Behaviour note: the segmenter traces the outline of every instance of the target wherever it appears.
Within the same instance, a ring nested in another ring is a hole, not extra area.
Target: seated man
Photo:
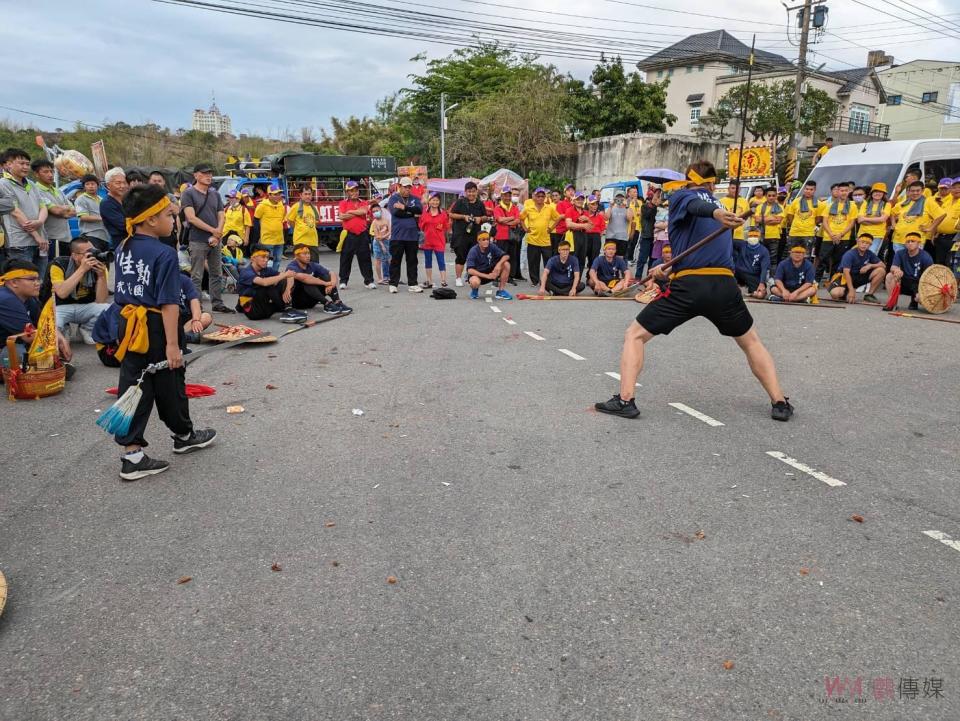
[[[767,298],[774,301],[803,302],[810,298],[816,298],[817,286],[815,279],[815,269],[813,263],[806,258],[807,249],[805,244],[798,242],[790,250],[789,257],[779,263],[774,273],[774,285],[771,289],[771,295]]]
[[[55,258],[49,263],[45,279],[40,291],[40,303],[44,304],[51,294],[55,296],[57,328],[62,331],[71,323],[78,324],[85,345],[94,345],[92,331],[97,319],[108,307],[107,266],[95,257],[97,249],[88,237],[80,236],[70,242],[70,255]]]
[[[467,270],[468,282],[471,288],[470,295],[471,300],[479,298],[479,287],[484,284],[496,281],[499,285],[495,297],[506,300],[512,300],[512,295],[504,289],[510,276],[510,269],[509,256],[496,244],[491,243],[490,237],[489,226],[485,223],[477,236],[477,241],[467,254],[465,266]]]
[[[222,259],[222,267],[230,276],[233,280],[234,284],[238,281],[240,269],[246,265],[243,251],[241,247],[242,240],[236,232],[231,231],[223,238],[223,245],[221,249]]]
[[[574,296],[585,288],[585,284],[580,282],[580,267],[577,258],[571,254],[570,243],[564,240],[558,244],[557,254],[548,260],[542,273],[539,292],[542,296],[546,294]]]
[[[299,243],[294,248],[294,259],[287,267],[287,271],[294,273],[294,282],[292,296],[292,307],[299,309],[310,309],[323,302],[323,312],[330,314],[348,313],[353,310],[341,302],[338,290],[338,276],[318,263],[311,261],[313,250],[310,245]]]
[[[213,319],[210,313],[202,311],[200,296],[190,276],[180,272],[180,321],[184,327],[186,343],[201,343],[201,333],[212,324]]]
[[[605,296],[622,291],[627,288],[632,280],[632,274],[624,258],[616,255],[617,243],[613,241],[607,241],[604,245],[602,254],[594,259],[588,274],[589,285],[596,295]]]
[[[886,277],[886,286],[888,293],[892,292],[895,285],[900,283],[900,293],[910,296],[909,310],[914,310],[918,309],[917,295],[920,277],[925,270],[933,264],[933,258],[926,251],[921,249],[922,237],[919,233],[911,232],[905,235],[905,247],[896,251],[890,271]]]
[[[878,300],[874,294],[885,278],[885,265],[870,249],[873,239],[871,233],[862,233],[858,236],[856,246],[843,254],[840,263],[840,273],[836,274],[832,280],[829,291],[832,299],[838,301],[845,299],[850,303],[856,303],[856,289],[864,284],[869,286],[862,300],[877,304]]]
[[[18,351],[23,357],[33,340],[42,308],[38,299],[40,287],[39,268],[32,263],[18,258],[11,258],[6,264],[0,277],[0,365],[8,365],[6,340],[9,336],[23,334],[28,324],[34,329],[17,340],[23,346]],[[68,362],[72,356],[70,345],[62,334],[57,329],[57,340],[61,358],[67,366],[68,378],[72,376],[72,368]]]
[[[237,310],[244,313],[249,320],[260,320],[268,318],[275,313],[281,313],[280,322],[293,323],[303,322],[306,318],[306,313],[291,310],[294,272],[289,270],[279,272],[270,266],[271,252],[258,245],[251,253],[249,265],[241,271],[237,286],[238,298]]]
[[[770,265],[770,254],[768,248],[760,242],[760,232],[758,228],[750,228],[746,241],[734,240],[734,256],[735,266],[734,275],[738,284],[745,285],[751,296],[757,298],[765,298],[767,294],[767,283]]]

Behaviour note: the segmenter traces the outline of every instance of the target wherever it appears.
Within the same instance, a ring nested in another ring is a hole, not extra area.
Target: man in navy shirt
[[[107,171],[104,176],[105,183],[107,190],[107,197],[102,200],[99,207],[101,220],[110,238],[108,247],[115,248],[128,236],[125,225],[125,217],[122,205],[122,200],[128,188],[125,171],[121,168],[115,167]]]
[[[0,365],[7,359],[6,338],[10,336],[24,334],[18,341],[23,345],[20,353],[25,353],[34,336],[41,310],[41,305],[38,299],[41,286],[38,267],[31,262],[18,258],[11,258],[7,262],[0,277],[0,338],[2,342],[0,349]],[[57,329],[57,338],[61,359],[68,362],[72,356],[70,345],[64,336]],[[33,326],[34,330],[24,335],[25,328],[28,324]]]
[[[287,271],[295,273],[292,294],[292,306],[298,309],[310,309],[323,302],[323,312],[331,314],[349,313],[352,309],[342,303],[338,291],[338,276],[318,263],[311,261],[311,247],[301,243],[294,246],[294,259],[287,267]]]
[[[905,247],[896,251],[890,271],[886,277],[886,288],[890,294],[898,283],[901,293],[910,296],[909,310],[918,310],[918,302],[916,297],[919,286],[919,279],[923,272],[934,263],[933,259],[928,252],[920,248],[922,238],[919,233],[912,232],[905,235]]]
[[[620,365],[621,390],[608,401],[595,404],[596,411],[633,419],[641,414],[634,401],[636,382],[643,365],[645,344],[657,335],[667,334],[692,318],[703,316],[714,324],[722,335],[733,337],[747,357],[750,367],[770,398],[772,419],[787,422],[794,410],[781,390],[772,357],[761,342],[734,276],[733,243],[730,229],[742,225],[743,219],[725,209],[713,196],[716,179],[716,169],[710,161],[700,160],[687,167],[686,180],[667,184],[666,190],[678,189],[670,198],[668,232],[676,260],[671,269],[671,281],[667,291],[655,301],[648,303],[626,331]],[[684,257],[680,255],[708,236],[714,236],[712,240]],[[655,278],[665,278],[662,264],[651,271]]]
[[[616,255],[617,243],[610,241],[604,244],[603,252],[593,260],[588,274],[589,284],[596,295],[606,296],[620,291],[626,288],[630,283],[632,275],[624,258]]]
[[[574,296],[585,288],[585,284],[580,281],[580,267],[578,259],[571,253],[570,243],[564,240],[557,245],[557,254],[548,260],[541,274],[541,280],[539,292],[542,296],[546,294]]]
[[[291,307],[295,272],[288,269],[282,272],[275,271],[270,264],[271,251],[263,246],[258,246],[251,252],[249,264],[240,271],[237,286],[238,299],[237,310],[244,313],[249,320],[262,320],[270,317],[276,313],[281,313],[280,322],[295,323],[306,321],[306,314],[301,311],[293,311]]]
[[[814,264],[806,257],[806,246],[802,241],[791,247],[789,256],[778,264],[774,276],[774,285],[771,289],[770,300],[782,300],[788,302],[803,302],[812,297],[816,297],[817,289]]]
[[[498,282],[497,298],[508,300],[512,299],[512,295],[504,288],[510,276],[510,264],[508,254],[496,244],[491,243],[489,225],[485,224],[477,236],[477,242],[468,252],[465,261],[470,288],[470,299],[477,299],[479,295],[479,286],[494,281]]]
[[[750,230],[746,241],[734,240],[735,271],[735,278],[737,282],[746,286],[748,292],[755,298],[765,298],[767,294],[767,285],[770,263],[770,253],[766,246],[760,242],[760,230],[755,228]]]
[[[401,265],[405,257],[408,289],[412,293],[423,293],[418,283],[418,254],[420,230],[418,220],[423,211],[421,200],[411,193],[412,181],[408,176],[400,179],[397,192],[390,196],[386,206],[392,217],[390,243],[391,256],[389,292],[398,293]]]
[[[885,266],[878,256],[869,249],[874,239],[870,233],[861,233],[858,237],[856,246],[843,254],[840,263],[840,273],[834,275],[829,290],[832,299],[839,301],[846,297],[847,302],[856,304],[856,288],[865,285],[870,286],[863,298],[864,302],[877,303],[878,300],[874,294],[885,278]]]

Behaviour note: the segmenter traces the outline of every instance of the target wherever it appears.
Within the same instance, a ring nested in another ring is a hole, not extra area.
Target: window
[[[667,74],[668,77],[672,77],[674,73],[674,69],[673,68],[669,68],[671,69],[668,69]]]
[[[697,71],[699,72],[703,72],[705,68],[706,67],[702,64],[699,64],[697,67]]]
[[[902,95],[887,95],[887,106],[896,106],[901,105],[902,99]]]
[[[691,74],[693,71],[693,66],[686,66],[685,69],[687,74]]]
[[[690,122],[691,126],[698,126],[701,115],[701,106],[697,105],[692,107],[690,111]]]
[[[933,103],[937,102],[938,95],[938,91],[933,91],[929,92],[923,92],[921,103]]]
[[[864,134],[869,132],[870,124],[870,110],[862,106],[853,105],[849,111],[849,117],[848,128],[850,132]]]
[[[657,73],[657,77],[658,79],[662,79],[664,74],[664,72],[663,70],[659,70]]]

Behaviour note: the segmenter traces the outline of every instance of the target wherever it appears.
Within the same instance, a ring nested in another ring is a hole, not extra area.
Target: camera
[[[115,253],[111,250],[107,250],[101,251],[92,249],[87,252],[87,256],[91,257],[105,265],[110,265],[115,260]]]

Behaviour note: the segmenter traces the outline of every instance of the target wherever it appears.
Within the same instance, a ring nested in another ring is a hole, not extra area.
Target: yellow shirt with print
[[[286,217],[286,205],[281,202],[274,203],[269,200],[264,200],[257,205],[254,217],[260,220],[260,244],[265,246],[282,245],[284,241],[283,224]]]
[[[248,211],[243,206],[239,205],[231,207],[227,207],[224,212],[224,220],[223,235],[224,237],[231,232],[234,232],[243,239],[245,228],[252,227],[252,219]]]
[[[927,206],[932,206],[929,211],[934,221],[941,216],[946,216],[932,233],[934,237],[938,235],[950,233],[948,222],[952,206],[954,205],[952,195],[948,195],[942,198],[938,195],[934,195],[926,201]]]
[[[829,152],[831,148],[823,144],[818,150],[815,155],[815,161],[818,162]]]
[[[837,239],[841,241],[851,238],[853,230],[852,222],[855,222],[858,216],[858,210],[856,204],[851,201],[847,201],[848,209],[844,212],[845,203],[836,201],[836,213],[832,212],[834,208],[834,200],[827,200],[823,205],[822,225],[836,235],[851,224],[846,233]],[[836,242],[824,232],[823,239],[828,242]]]
[[[58,266],[51,263],[49,272],[52,286],[65,281],[65,272]],[[78,302],[83,302],[90,295],[93,289],[78,284],[75,289],[74,294]]]
[[[888,226],[888,222],[868,222],[862,219],[863,216],[870,217],[888,215],[892,214],[892,205],[888,202],[884,201],[877,203],[871,200],[866,200],[861,213],[861,218],[859,222],[859,233],[870,233],[874,239],[882,238],[885,234]]]
[[[926,199],[923,211],[916,215],[908,214],[913,205],[912,201],[901,201],[895,205],[892,212],[896,217],[892,242],[903,245],[907,233],[915,232],[920,234],[923,241],[931,238],[922,228],[930,225],[935,218],[939,216],[939,206],[930,203],[930,199]]]
[[[796,237],[814,237],[816,232],[817,219],[821,217],[824,205],[822,201],[815,198],[807,199],[807,211],[801,211],[801,203],[802,197],[797,197],[787,206],[786,215],[790,220],[789,231],[789,236]]]
[[[729,212],[732,212],[742,217],[749,209],[749,202],[744,198],[737,196],[734,209],[734,198],[727,196],[719,199],[719,201],[722,207]],[[744,227],[746,223],[738,227],[733,229],[733,240],[744,240]]]
[[[960,197],[954,197],[947,208],[947,217],[942,222],[939,227],[939,234],[960,232]]]
[[[534,204],[524,208],[520,216],[527,228],[527,241],[528,245],[539,247],[547,247],[551,246],[550,232],[561,218],[554,205],[545,203],[539,211]]]
[[[782,222],[784,213],[783,206],[779,206],[781,211],[776,211],[776,205],[772,205],[765,202],[758,205],[755,210],[754,222],[755,226],[762,229],[764,238],[768,240],[776,239],[780,238]],[[777,216],[781,216],[781,222],[774,224],[763,224],[764,217]]]
[[[313,206],[298,202],[291,205],[286,217],[287,221],[293,226],[293,245],[302,244],[313,247],[318,247],[318,237],[316,226],[318,218]]]

